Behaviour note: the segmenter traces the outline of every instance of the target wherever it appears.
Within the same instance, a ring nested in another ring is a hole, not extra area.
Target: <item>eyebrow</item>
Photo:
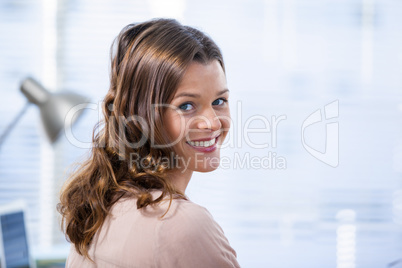
[[[184,93],[181,93],[174,97],[174,98],[185,97],[199,98],[200,96],[201,95],[197,94],[182,92]],[[218,92],[217,96],[221,95],[227,92],[229,92],[229,89],[225,89],[221,91],[219,92]]]

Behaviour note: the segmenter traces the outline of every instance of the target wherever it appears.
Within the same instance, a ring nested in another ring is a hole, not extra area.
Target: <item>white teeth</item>
[[[216,138],[211,139],[213,140],[207,141],[189,141],[188,143],[193,146],[205,147],[209,147],[213,145],[214,143],[215,145]]]

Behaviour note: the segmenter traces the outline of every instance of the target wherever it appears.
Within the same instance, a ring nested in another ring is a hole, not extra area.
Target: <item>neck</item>
[[[168,178],[175,188],[177,190],[184,194],[188,184],[191,178],[193,171],[186,169],[180,170],[182,169],[173,169],[175,170],[170,170],[168,173]]]

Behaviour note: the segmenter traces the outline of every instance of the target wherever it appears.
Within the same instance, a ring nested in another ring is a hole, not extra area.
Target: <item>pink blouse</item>
[[[206,209],[188,200],[174,199],[168,212],[164,217],[160,218],[165,212],[168,206],[169,201],[164,201],[155,207],[148,206],[144,209],[136,209],[136,199],[126,198],[118,201],[112,208],[111,213],[106,219],[102,227],[94,238],[88,252],[94,263],[77,253],[73,244],[66,264],[66,268],[96,267],[101,268],[130,267],[146,268],[150,267],[183,268],[213,268],[240,267],[236,259],[236,253],[231,247],[221,228]],[[154,197],[160,196],[157,193]]]

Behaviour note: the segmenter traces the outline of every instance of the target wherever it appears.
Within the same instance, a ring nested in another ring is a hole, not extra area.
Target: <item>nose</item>
[[[213,108],[209,108],[209,109],[200,114],[198,119],[197,126],[198,129],[209,129],[213,131],[214,131],[218,130],[222,128],[222,124],[219,118],[216,114],[214,109]]]

